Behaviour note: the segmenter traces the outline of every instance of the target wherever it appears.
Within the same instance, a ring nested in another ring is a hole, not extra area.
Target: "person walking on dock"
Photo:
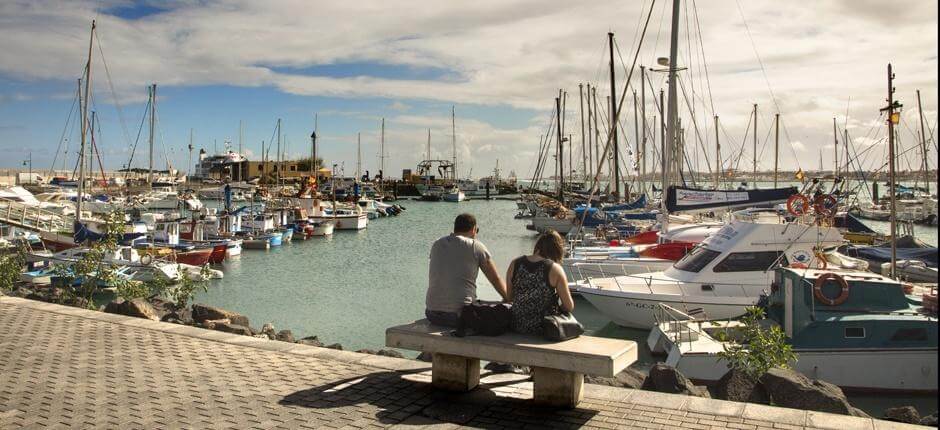
[[[506,286],[499,274],[486,246],[476,238],[479,231],[475,216],[465,213],[457,216],[454,221],[453,233],[436,240],[430,249],[429,284],[426,296],[426,316],[432,324],[456,327],[460,311],[464,305],[472,302],[477,298],[476,283],[478,271],[482,271],[501,297],[506,300]]]

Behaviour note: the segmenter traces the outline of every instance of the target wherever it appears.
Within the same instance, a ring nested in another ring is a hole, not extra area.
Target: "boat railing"
[[[654,311],[653,315],[657,326],[663,334],[677,346],[681,350],[683,342],[690,344],[700,336],[704,335],[699,324],[692,324],[701,320],[695,317],[668,305],[663,303],[659,303]]]
[[[13,200],[0,198],[0,221],[5,223],[32,230],[52,232],[72,229],[72,217],[44,209],[37,206],[27,204]]]

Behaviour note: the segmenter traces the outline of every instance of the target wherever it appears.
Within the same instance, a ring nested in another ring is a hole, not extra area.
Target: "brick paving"
[[[490,429],[510,428],[779,429],[826,428],[891,428],[895,423],[818,413],[589,385],[579,407],[571,410],[542,408],[531,404],[531,383],[515,374],[484,377],[482,387],[465,394],[439,392],[429,387],[429,364],[258,339],[0,296],[0,428],[235,428],[239,429],[300,428],[472,427]]]

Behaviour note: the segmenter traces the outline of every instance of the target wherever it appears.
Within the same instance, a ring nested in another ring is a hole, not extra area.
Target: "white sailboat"
[[[455,114],[455,108],[452,106],[452,157],[453,169],[452,174],[453,182],[450,187],[446,189],[442,196],[442,200],[449,202],[460,202],[466,200],[466,196],[463,190],[461,189],[457,180],[457,166],[456,143]]]

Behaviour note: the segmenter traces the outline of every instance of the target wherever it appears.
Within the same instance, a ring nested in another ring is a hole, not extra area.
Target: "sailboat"
[[[453,150],[452,161],[453,165],[452,175],[453,181],[449,188],[443,196],[443,200],[449,202],[460,202],[465,200],[466,196],[463,190],[461,189],[457,180],[456,143],[455,120],[455,108],[452,106],[452,146]]]

